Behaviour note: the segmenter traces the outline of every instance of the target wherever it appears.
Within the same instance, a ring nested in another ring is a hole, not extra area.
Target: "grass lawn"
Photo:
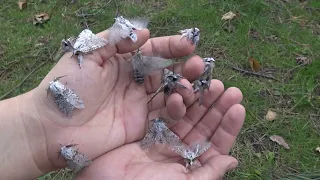
[[[246,108],[247,112],[245,124],[231,153],[240,161],[239,168],[227,174],[226,179],[277,179],[291,173],[306,173],[320,170],[320,153],[314,150],[320,146],[320,45],[320,0],[305,1],[301,0],[210,0],[126,0],[120,1],[98,0],[88,1],[80,0],[75,4],[69,4],[67,0],[47,0],[47,3],[42,3],[38,0],[28,0],[28,7],[22,11],[18,10],[17,2],[10,0],[2,0],[0,7],[0,83],[0,95],[2,99],[14,96],[30,90],[37,86],[47,73],[56,63],[56,54],[60,46],[60,41],[66,36],[76,36],[85,26],[85,21],[94,32],[99,32],[111,26],[116,12],[117,6],[124,17],[141,16],[150,17],[150,29],[152,37],[177,34],[178,30],[197,26],[201,31],[200,43],[195,53],[203,57],[212,56],[216,59],[215,78],[222,80],[226,87],[235,86],[242,90],[244,97],[243,104]],[[262,72],[279,80],[273,80],[258,76],[246,75],[232,68],[236,67],[252,72],[248,60],[251,56],[260,63]],[[42,26],[34,26],[32,22],[33,15],[44,12],[49,14],[50,20]],[[64,170],[48,174],[38,179],[67,179],[72,176]],[[287,150],[268,138],[274,134],[282,136],[291,147]],[[298,65],[295,58],[299,56],[304,56],[313,61],[308,65]],[[274,121],[266,121],[265,116],[269,109],[279,114]],[[221,20],[222,15],[230,11],[237,13],[236,17],[229,21]],[[80,16],[87,13],[85,18]]]

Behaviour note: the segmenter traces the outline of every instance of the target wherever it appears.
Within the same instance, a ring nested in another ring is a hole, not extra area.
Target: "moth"
[[[84,58],[84,54],[85,55],[92,52],[92,51],[107,45],[108,41],[95,35],[92,31],[88,29],[84,29],[79,35],[77,38],[71,37],[67,39],[63,39],[61,42],[62,49],[66,52],[71,52],[73,53],[71,57],[76,56],[77,56],[79,66],[81,69]]]
[[[198,166],[202,166],[197,162],[195,160],[211,147],[212,143],[210,141],[206,141],[202,143],[194,143],[189,146],[184,144],[179,145],[175,146],[172,146],[169,148],[181,156],[184,160],[186,164],[185,166],[186,168],[190,167],[194,165]]]
[[[108,38],[109,43],[114,45],[115,44],[119,43],[121,40],[129,37],[134,43],[138,40],[137,34],[133,31],[136,30],[141,30],[147,27],[149,22],[148,21],[147,19],[143,18],[135,18],[128,20],[123,17],[123,16],[119,16],[115,18],[115,21],[111,28],[109,28],[108,36],[107,40]]]
[[[67,117],[71,117],[73,113],[74,108],[81,109],[85,108],[83,101],[80,98],[74,91],[66,87],[66,86],[59,82],[59,78],[60,79],[66,76],[62,76],[54,78],[54,80],[49,83],[49,89],[48,87],[47,93],[47,95],[49,90],[53,95],[55,100],[55,102],[59,108]]]
[[[199,102],[199,106],[201,106],[203,102],[204,98],[204,91],[209,89],[210,85],[210,76],[208,75],[202,75],[204,76],[200,76],[200,78],[196,79],[193,83],[192,85],[194,90],[194,94],[195,93],[199,92],[200,93]]]
[[[78,148],[76,148],[77,144],[69,144],[65,146],[60,145],[62,146],[60,149],[60,153],[67,162],[68,168],[69,168],[75,172],[81,171],[80,170],[84,167],[90,165],[92,162],[92,160],[84,154],[80,153]]]
[[[165,68],[173,64],[173,61],[168,59],[164,59],[160,57],[144,56],[142,55],[140,50],[138,50],[138,52],[134,55],[132,56],[131,60],[131,64],[133,68],[133,76],[135,81],[139,84],[143,84],[144,82],[144,78],[145,76],[150,75],[160,69]]]
[[[158,118],[149,121],[149,130],[148,132],[142,140],[141,143],[141,147],[144,148],[148,148],[152,146],[157,143],[165,143],[169,145],[176,145],[181,143],[181,141],[179,137],[167,127],[166,123],[162,120],[162,119]]]
[[[181,35],[182,34],[181,38],[179,39],[182,39],[186,37],[187,39],[188,40],[192,42],[190,43],[197,45],[200,39],[200,30],[197,28],[189,28],[191,29],[186,29],[178,31]]]
[[[167,69],[164,69],[164,71],[163,78],[161,82],[162,84],[161,86],[151,98],[148,103],[151,102],[151,101],[159,92],[163,90],[165,95],[168,96],[177,88],[187,88],[178,81],[182,78],[184,77],[179,74],[177,74]]]
[[[212,71],[215,66],[215,62],[214,58],[210,57],[206,58],[203,58],[203,61],[205,66],[203,74],[203,76],[208,76],[207,83],[208,81],[208,88],[210,88],[210,86],[212,78]]]

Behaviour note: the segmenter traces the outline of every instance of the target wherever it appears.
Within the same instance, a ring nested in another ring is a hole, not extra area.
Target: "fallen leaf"
[[[27,8],[27,1],[25,0],[19,0],[18,3],[19,9],[22,10]]]
[[[229,12],[223,15],[221,19],[224,20],[231,20],[237,15],[231,11],[229,11]]]
[[[300,56],[296,58],[296,63],[299,65],[308,65],[312,63],[312,60],[308,58],[303,56]]]
[[[286,149],[290,149],[290,147],[289,146],[283,138],[283,137],[276,135],[272,135],[271,137],[270,135],[270,140],[271,140],[277,143],[282,146]]]
[[[253,72],[255,72],[259,71],[261,67],[260,66],[259,62],[257,60],[252,57],[251,57],[248,59],[249,63],[249,64]]]
[[[267,121],[272,121],[276,119],[277,115],[277,113],[270,110],[269,109],[265,117]]]
[[[318,147],[317,146],[316,151],[320,153],[320,147]]]
[[[50,19],[49,15],[46,13],[40,13],[42,14],[38,14],[34,16],[33,23],[35,25],[39,24],[43,24],[44,23]]]

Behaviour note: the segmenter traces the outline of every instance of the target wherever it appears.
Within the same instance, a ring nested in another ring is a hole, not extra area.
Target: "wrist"
[[[28,179],[40,176],[46,172],[53,170],[53,169],[47,155],[45,132],[43,131],[42,124],[39,117],[39,113],[34,102],[33,91],[29,92],[0,102],[0,113],[2,116],[0,122],[0,151],[2,154],[2,159],[5,167],[0,169],[0,176],[5,179],[17,179],[26,178]]]

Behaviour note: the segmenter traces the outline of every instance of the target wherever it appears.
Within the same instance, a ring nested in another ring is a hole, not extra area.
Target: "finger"
[[[142,46],[142,45],[146,43],[146,42],[149,38],[150,33],[148,29],[142,29],[144,30],[139,30],[135,31],[137,35],[138,39],[137,42],[133,43],[129,38],[123,39],[118,43],[115,45],[107,44],[104,48],[100,48],[97,50],[101,56],[103,60],[106,60],[113,56],[117,53],[122,54],[130,52],[135,50]],[[105,30],[97,34],[97,36],[107,39],[109,30]]]
[[[215,145],[217,150],[222,154],[228,154],[238,135],[243,125],[245,117],[245,109],[242,105],[238,104],[235,104],[230,108],[224,116],[221,123],[218,128],[215,132],[211,139],[211,142]]]
[[[199,141],[203,141],[212,137],[220,125],[223,118],[226,113],[234,104],[238,104],[240,103],[242,99],[242,95],[241,91],[237,88],[231,87],[226,90],[217,101],[215,104],[204,116],[197,124],[194,124],[194,126],[191,130],[185,137],[184,141],[188,143],[190,143],[196,140]],[[220,137],[224,140],[227,139],[224,137]],[[233,124],[228,124],[228,126],[233,126]],[[219,147],[215,147],[213,148],[217,148]],[[213,144],[214,146],[214,141]]]
[[[181,57],[189,55],[194,51],[195,47],[195,45],[193,45],[188,41],[185,38],[180,40],[181,35],[176,35],[172,36],[168,36],[152,38],[147,41],[141,48],[142,54],[152,56],[160,56],[164,58],[172,58]]]
[[[190,58],[185,62],[180,63],[176,65],[175,64],[174,72],[181,75],[189,81],[191,82],[198,77],[203,73],[204,65],[202,58],[198,56],[193,56]],[[163,74],[164,73],[160,73],[156,76],[147,76],[146,80],[146,84],[145,86],[148,94],[156,92],[156,91],[161,85],[161,81]],[[168,68],[171,69],[172,71],[172,68]]]
[[[230,156],[224,155],[217,155],[219,156],[214,156],[207,160],[203,166],[193,171],[192,170],[191,177],[192,175],[193,179],[210,180],[218,180],[222,179],[227,172],[232,170],[236,168],[238,165],[238,161],[234,158]]]
[[[223,94],[224,90],[224,86],[222,82],[218,80],[211,80],[211,85],[209,89],[209,91],[205,91],[203,105],[199,107],[198,100],[199,99],[194,99],[194,103],[189,107],[188,107],[186,115],[183,118],[183,120],[178,122],[172,129],[175,132],[182,138],[185,138],[188,133],[192,130],[205,114],[214,102]]]
[[[186,107],[183,102],[183,98],[177,93],[173,93],[173,94],[169,96],[167,101],[166,103],[166,107],[161,108],[153,111],[149,113],[148,118],[149,119],[161,118],[165,120],[168,125],[168,126],[182,119],[186,112]]]

